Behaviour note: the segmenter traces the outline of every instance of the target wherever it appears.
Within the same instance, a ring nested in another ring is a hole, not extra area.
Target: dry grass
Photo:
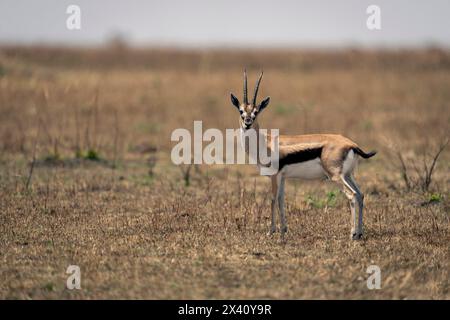
[[[2,48],[0,56],[0,298],[342,298],[449,299],[449,206],[450,156],[447,148],[439,158],[429,192],[406,190],[392,145],[401,148],[406,160],[422,158],[426,147],[437,147],[449,134],[450,52],[438,50],[387,52],[342,51],[337,52],[253,51],[246,53],[116,49],[112,50],[71,50],[55,48]],[[287,213],[289,230],[286,243],[266,236],[269,224],[269,181],[248,166],[202,166],[191,169],[190,185],[186,187],[181,170],[170,162],[170,133],[177,127],[192,129],[193,120],[203,120],[203,127],[232,128],[237,126],[237,115],[229,100],[229,90],[241,95],[241,72],[244,65],[250,68],[252,80],[261,66],[266,74],[260,96],[270,95],[273,101],[260,120],[263,127],[280,128],[281,133],[336,132],[349,136],[366,149],[379,149],[378,156],[360,165],[356,177],[366,194],[365,241],[349,241],[350,216],[347,202],[332,183],[289,182],[287,190]],[[80,265],[82,278],[82,291],[65,290],[66,268],[71,264]],[[366,288],[366,268],[373,263],[381,267],[383,289],[372,291]],[[34,169],[27,189],[27,182],[34,157]]]

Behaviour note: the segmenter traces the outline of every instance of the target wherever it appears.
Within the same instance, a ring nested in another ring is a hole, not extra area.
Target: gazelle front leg
[[[280,175],[278,183],[279,184],[278,189],[278,201],[280,214],[281,232],[282,237],[287,232],[287,228],[285,212],[285,179],[282,175],[281,177]]]
[[[277,175],[273,175],[271,178],[272,184],[272,190],[271,209],[271,226],[268,235],[271,235],[276,232],[275,212],[276,211],[278,196],[277,198],[278,192],[278,186]]]

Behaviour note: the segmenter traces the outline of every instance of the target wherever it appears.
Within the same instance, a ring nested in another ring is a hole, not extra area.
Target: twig
[[[28,190],[30,185],[33,173],[36,160],[36,153],[37,145],[39,138],[40,134],[41,122],[39,118],[38,120],[38,128],[35,141],[34,142],[32,158],[32,162],[31,163],[29,172],[26,184],[26,190]]]
[[[432,180],[432,176],[435,166],[440,155],[444,149],[445,149],[449,142],[449,140],[447,137],[446,141],[441,144],[438,150],[433,159],[431,166],[427,172],[426,171],[425,185],[427,191],[429,186],[430,185]]]
[[[118,118],[117,109],[114,109],[114,122],[115,126],[114,137],[114,154],[113,167],[115,170],[117,163],[117,159],[118,145],[119,129],[119,125]]]

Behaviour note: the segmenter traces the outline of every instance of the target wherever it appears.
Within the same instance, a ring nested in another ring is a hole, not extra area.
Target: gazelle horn
[[[244,82],[243,91],[244,97],[243,101],[244,99],[244,104],[248,105],[247,89],[247,73],[245,68],[244,71]]]
[[[262,71],[258,80],[255,87],[253,99],[252,103],[255,107],[256,105],[257,96],[258,92],[259,86],[263,76],[263,71]]]

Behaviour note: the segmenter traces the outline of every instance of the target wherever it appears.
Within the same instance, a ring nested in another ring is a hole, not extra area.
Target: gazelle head
[[[247,95],[247,74],[245,69],[244,72],[244,76],[243,97],[243,101],[241,104],[233,93],[231,93],[231,101],[234,106],[239,110],[240,114],[240,124],[243,129],[247,130],[255,126],[257,122],[257,117],[262,110],[269,105],[270,97],[266,97],[261,103],[257,104],[257,97],[259,86],[263,76],[263,72],[261,72],[260,76],[256,84],[252,101],[249,103]]]

